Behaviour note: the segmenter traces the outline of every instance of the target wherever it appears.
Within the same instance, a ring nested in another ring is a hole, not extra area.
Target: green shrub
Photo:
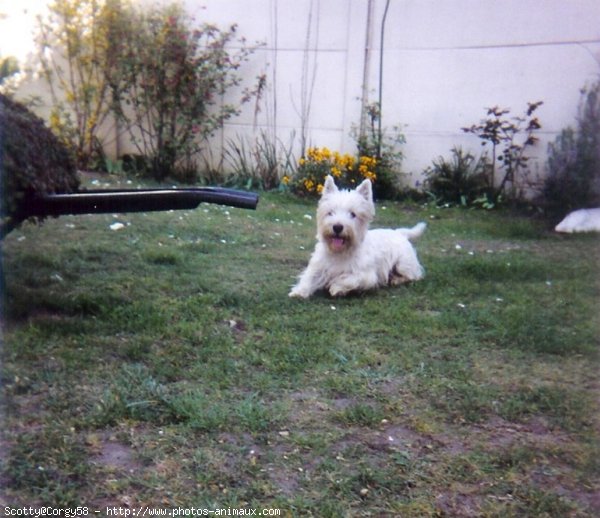
[[[548,174],[544,183],[541,203],[548,213],[558,218],[575,209],[600,205],[600,82],[596,82],[591,88],[583,90],[579,110],[576,129],[569,127],[563,130],[553,143],[549,144],[547,165],[548,169]]]
[[[1,198],[0,215],[1,219],[0,238],[22,222],[24,209],[30,197],[38,194],[71,192],[77,189],[79,184],[74,165],[68,151],[44,124],[42,120],[35,116],[22,105],[0,94],[0,146]]]
[[[143,177],[150,176],[151,168],[150,159],[141,154],[123,154],[120,159],[122,164],[123,172],[132,177]]]
[[[197,24],[178,1],[155,5],[138,6],[139,1],[55,0],[49,7],[49,16],[40,20],[38,34],[39,48],[38,57],[52,96],[53,103],[50,124],[53,131],[72,146],[80,169],[95,167],[110,169],[115,164],[107,163],[102,154],[103,138],[100,129],[109,116],[116,116],[138,154],[147,157],[148,168],[137,168],[136,172],[145,173],[159,181],[169,178],[182,182],[196,182],[199,170],[194,158],[206,145],[206,140],[228,120],[241,112],[241,105],[258,95],[265,85],[260,79],[255,91],[245,87],[236,103],[223,103],[225,91],[242,86],[238,70],[254,50],[237,33],[236,24],[222,30],[210,23]]]
[[[357,142],[358,152],[359,156],[371,156],[376,159],[375,168],[375,173],[378,180],[374,185],[374,194],[377,199],[394,199],[398,197],[400,190],[401,163],[403,158],[403,154],[396,146],[405,142],[403,135],[395,130],[393,136],[389,136],[383,135],[382,142],[380,151],[376,140],[368,136],[358,137]],[[379,150],[379,156],[376,154]]]
[[[487,118],[469,127],[462,127],[463,132],[474,134],[480,139],[483,146],[490,144],[492,156],[488,170],[488,184],[491,189],[491,203],[495,204],[502,197],[507,198],[514,202],[524,197],[524,187],[530,174],[529,165],[530,158],[526,153],[530,147],[535,145],[538,141],[536,134],[542,127],[538,119],[533,114],[544,102],[529,102],[525,115],[508,118],[511,109],[503,109],[496,106],[486,109]],[[498,173],[502,173],[502,179],[498,182]]]
[[[223,96],[229,89],[240,86],[242,79],[237,71],[248,59],[254,48],[247,46],[245,39],[237,37],[237,26],[233,25],[224,30],[207,23],[198,25],[178,2],[167,5],[141,9],[133,8],[126,12],[131,28],[120,34],[121,44],[113,73],[120,81],[114,85],[117,114],[138,153],[149,158],[152,176],[159,181],[169,178],[184,182],[197,181],[198,169],[194,156],[206,146],[206,140],[228,120],[240,114],[242,105],[259,93],[245,88],[238,103],[223,103]]]
[[[372,103],[367,108],[367,114],[368,124],[362,133],[355,128],[352,133],[356,141],[359,156],[375,157],[374,172],[377,178],[373,191],[376,199],[394,199],[399,197],[401,193],[400,179],[402,175],[401,167],[404,155],[400,148],[407,141],[397,125],[390,130],[380,127],[381,117],[381,111],[378,103]]]
[[[489,162],[484,155],[477,159],[470,153],[464,151],[459,147],[454,147],[451,151],[452,157],[449,161],[442,157],[433,161],[433,165],[424,171],[425,180],[424,187],[438,204],[449,204],[466,206],[480,203],[484,205],[491,202],[490,198],[492,194],[490,190],[487,178],[487,171],[489,167]]]

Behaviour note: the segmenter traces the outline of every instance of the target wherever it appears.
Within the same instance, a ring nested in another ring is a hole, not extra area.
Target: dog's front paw
[[[338,284],[332,284],[329,288],[328,290],[330,295],[334,297],[338,297],[346,295],[349,291],[346,287]]]
[[[302,289],[297,286],[296,286],[289,292],[288,296],[291,298],[301,298],[305,299],[309,298],[310,294],[307,290]]]

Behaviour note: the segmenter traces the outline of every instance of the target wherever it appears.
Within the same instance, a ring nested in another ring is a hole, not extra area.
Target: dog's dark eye
[[[350,215],[352,219],[356,218],[356,214],[354,212],[350,212]]]

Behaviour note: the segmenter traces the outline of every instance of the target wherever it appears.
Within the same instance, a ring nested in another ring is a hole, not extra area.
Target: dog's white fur
[[[555,231],[564,233],[583,232],[600,232],[600,208],[594,208],[592,209],[580,209],[570,213],[555,227]]]
[[[332,177],[327,176],[317,210],[317,243],[308,265],[289,294],[290,297],[309,298],[316,290],[325,289],[333,296],[342,296],[354,291],[368,290],[381,286],[400,284],[421,279],[424,271],[409,240],[419,237],[425,231],[426,223],[419,223],[414,228],[381,229],[367,230],[375,214],[371,181],[365,180],[354,191],[339,190]]]

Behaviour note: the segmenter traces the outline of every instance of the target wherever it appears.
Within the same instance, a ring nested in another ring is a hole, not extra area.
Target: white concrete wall
[[[534,151],[541,171],[545,161],[547,145],[561,129],[574,122],[582,86],[597,79],[600,72],[600,0],[390,0],[385,31],[382,102],[384,127],[401,126],[406,137],[404,171],[413,174],[412,181],[439,155],[449,156],[451,146],[458,145],[480,152],[478,138],[463,133],[459,128],[479,122],[485,115],[485,108],[496,105],[511,109],[513,115],[521,115],[530,101],[545,101],[537,114],[542,125],[541,140]],[[241,116],[229,121],[211,143],[212,155],[217,158],[227,139],[253,138],[263,130],[287,143],[294,133],[297,153],[304,133],[307,145],[326,146],[344,152],[356,152],[350,129],[360,123],[363,86],[371,103],[378,98],[380,30],[386,0],[182,0],[197,22],[210,22],[225,27],[235,23],[249,43],[263,42],[241,71],[249,87],[259,74],[266,74],[269,86],[259,104],[245,105]],[[236,101],[240,92],[230,92],[227,100]],[[372,15],[369,29],[369,7]]]
[[[385,27],[382,103],[383,126],[401,125],[406,138],[404,170],[414,173],[413,179],[439,155],[448,156],[452,146],[461,145],[478,152],[481,146],[476,136],[464,134],[459,128],[476,123],[485,116],[484,108],[496,105],[510,109],[515,116],[523,114],[529,101],[545,101],[536,113],[542,125],[541,139],[535,150],[540,168],[544,165],[547,146],[562,128],[574,122],[582,86],[598,78],[600,71],[600,1],[590,0],[391,0]],[[264,47],[257,51],[245,73],[250,77],[264,71],[269,76],[269,96],[264,100],[257,121],[254,115],[254,106],[248,106],[241,117],[227,124],[224,130],[225,138],[245,132],[251,134],[261,127],[276,125],[276,134],[286,141],[290,132],[301,133],[302,81],[311,86],[314,77],[307,128],[308,143],[349,152],[356,150],[349,132],[360,120],[369,0],[205,0],[200,10],[195,0],[188,0],[187,5],[197,18],[224,24],[238,23],[240,33],[252,41],[264,41]],[[370,102],[376,101],[378,96],[380,29],[386,0],[372,0],[372,36],[370,65],[367,73]],[[303,60],[308,57],[308,67],[303,75]],[[311,11],[311,30],[307,37]]]

